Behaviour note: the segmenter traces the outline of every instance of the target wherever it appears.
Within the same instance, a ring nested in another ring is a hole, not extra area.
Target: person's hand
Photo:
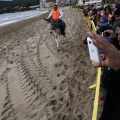
[[[97,63],[95,62],[93,63],[94,67],[105,67],[101,64],[103,63]],[[101,54],[100,57],[100,61],[104,61],[106,59],[106,55],[105,54]]]
[[[97,63],[94,64],[94,66],[99,67],[103,67],[105,66],[113,68],[115,70],[116,70],[120,69],[120,53],[117,48],[106,40],[106,38],[100,35],[94,34],[89,32],[88,35],[92,40],[93,44],[97,47],[98,47],[98,49],[102,50],[104,53],[105,54],[104,57],[106,57],[105,60],[101,61],[99,64]]]
[[[96,26],[96,29],[99,29],[99,26]]]
[[[110,33],[110,34],[109,38],[114,39],[116,38],[116,36],[114,32],[112,31],[114,30],[108,30],[110,29],[104,31],[109,33]]]

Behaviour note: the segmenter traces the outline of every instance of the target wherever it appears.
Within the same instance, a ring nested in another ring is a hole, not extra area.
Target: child
[[[108,27],[109,26],[109,22],[107,21],[107,17],[104,15],[103,14],[100,18],[100,24],[99,22],[96,28],[99,29],[99,28],[105,26],[103,27]]]

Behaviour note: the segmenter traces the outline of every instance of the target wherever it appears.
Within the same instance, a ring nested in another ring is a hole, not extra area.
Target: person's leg
[[[111,116],[113,109],[111,106],[112,100],[110,96],[109,97],[109,92],[106,97],[105,102],[103,108],[103,110],[101,116],[99,120],[111,120]],[[111,110],[111,108],[112,108],[112,109]],[[110,114],[110,112],[111,112],[111,113]]]
[[[61,20],[58,21],[60,26],[62,35],[65,36],[65,23]]]
[[[63,27],[63,33],[65,37],[65,31],[66,25],[64,21],[62,21]]]

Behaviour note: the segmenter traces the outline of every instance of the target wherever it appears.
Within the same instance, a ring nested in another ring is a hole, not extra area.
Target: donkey
[[[60,48],[60,43],[63,43],[62,36],[62,34],[60,26],[58,22],[59,21],[53,21],[52,18],[48,18],[48,20],[47,18],[43,18],[46,22],[47,20],[48,26],[49,31],[53,36],[57,46],[57,49],[59,52]]]

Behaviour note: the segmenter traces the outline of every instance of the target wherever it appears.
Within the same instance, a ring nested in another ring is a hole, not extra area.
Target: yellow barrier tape
[[[92,29],[93,33],[96,33],[96,29],[95,25],[93,21],[91,21]]]
[[[71,8],[77,11],[83,12],[83,9],[77,8]]]
[[[88,88],[91,89],[95,89],[96,88],[96,84],[92,85]]]
[[[95,89],[96,88],[95,96],[94,103],[93,111],[92,120],[97,120],[98,104],[99,97],[100,85],[101,72],[101,68],[98,68],[97,71],[96,80],[96,84],[89,87],[91,89]],[[90,17],[88,17],[86,18],[89,29],[91,29],[93,33],[96,33],[96,28],[94,23],[91,19],[90,21]],[[94,64],[94,63],[93,62],[93,64]]]
[[[98,68],[97,70],[96,83],[96,90],[95,95],[94,104],[93,111],[92,120],[97,120],[97,116],[98,106],[98,101],[99,97],[100,85],[101,72],[101,68]]]

